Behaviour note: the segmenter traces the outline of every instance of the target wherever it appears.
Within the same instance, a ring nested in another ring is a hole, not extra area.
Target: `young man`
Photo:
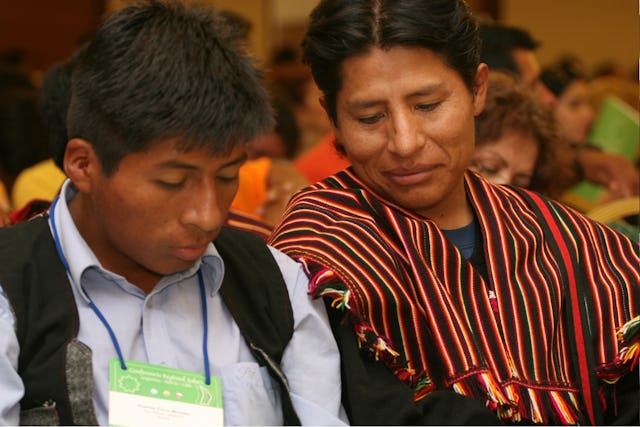
[[[246,157],[246,143],[272,125],[270,104],[252,62],[235,43],[234,30],[214,11],[172,3],[151,1],[116,12],[102,25],[74,68],[64,168],[68,178],[47,215],[0,230],[0,424],[158,424],[170,421],[180,424],[268,425],[299,422],[318,425],[343,423],[338,352],[321,303],[308,300],[308,282],[300,266],[256,237],[221,226],[238,186],[238,171]]]

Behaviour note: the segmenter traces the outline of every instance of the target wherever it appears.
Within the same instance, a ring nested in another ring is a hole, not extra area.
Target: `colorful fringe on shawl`
[[[472,172],[466,175],[467,195],[480,224],[489,279],[485,281],[459,253],[434,224],[396,206],[368,190],[349,169],[312,186],[294,196],[280,225],[274,231],[270,243],[304,264],[311,279],[311,294],[326,299],[352,324],[363,354],[385,364],[397,377],[413,388],[416,402],[435,389],[452,389],[459,393],[481,399],[503,419],[514,422],[525,419],[544,424],[577,424],[586,420],[579,387],[575,383],[566,326],[561,315],[563,296],[562,272],[531,207],[520,190],[493,186]],[[632,242],[607,228],[574,213],[562,205],[554,204],[562,228],[575,238],[567,242],[572,259],[579,260],[590,280],[585,285],[585,292],[596,304],[589,312],[597,349],[596,366],[611,366],[611,377],[625,374],[637,360],[637,346],[618,354],[617,330],[638,314],[639,260]],[[496,313],[488,295],[495,293]],[[433,371],[433,358],[442,369]]]
[[[619,352],[613,363],[597,370],[598,377],[609,384],[615,384],[621,377],[634,369],[638,364],[640,357],[640,314],[621,327],[617,334],[617,339],[619,343]]]

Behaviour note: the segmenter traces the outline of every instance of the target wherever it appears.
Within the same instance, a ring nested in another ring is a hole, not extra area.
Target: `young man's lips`
[[[208,244],[206,244],[201,246],[197,246],[179,247],[174,250],[176,257],[185,261],[194,261],[200,258],[205,252],[207,248]]]

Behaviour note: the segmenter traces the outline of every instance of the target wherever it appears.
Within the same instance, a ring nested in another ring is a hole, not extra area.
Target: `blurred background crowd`
[[[638,139],[638,4],[633,0],[618,0],[605,3],[600,0],[535,1],[507,0],[478,0],[469,2],[483,28],[483,53],[492,73],[486,111],[477,118],[477,151],[471,167],[497,182],[528,187],[555,197],[579,210],[605,216],[596,219],[618,224],[637,238],[639,144]],[[105,14],[128,4],[128,0],[65,0],[57,2],[42,0],[4,1],[0,18],[0,225],[16,222],[47,205],[65,178],[62,163],[66,139],[65,118],[74,55],[89,38]],[[232,209],[260,220],[267,228],[278,221],[292,193],[350,164],[335,150],[331,126],[319,101],[320,94],[306,66],[301,63],[299,44],[315,0],[207,0],[236,22],[239,34],[265,71],[264,80],[271,93],[276,120],[274,131],[252,142],[250,160],[242,169],[240,188]],[[596,173],[577,161],[585,149],[616,155],[631,184],[622,188],[606,185],[607,178],[586,179]],[[613,202],[619,202],[614,213],[601,209]]]

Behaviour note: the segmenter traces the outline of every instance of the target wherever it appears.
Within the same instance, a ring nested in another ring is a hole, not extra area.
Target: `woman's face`
[[[486,142],[477,146],[473,154],[471,168],[481,174],[494,184],[507,184],[527,188],[531,183],[539,150],[539,144],[532,135],[524,135],[520,132],[508,130],[496,141]]]
[[[569,84],[558,98],[555,106],[554,113],[558,128],[559,136],[571,144],[576,145],[586,144],[588,134],[594,119],[594,112],[589,99],[589,95],[587,83],[583,80],[576,80]]]
[[[463,175],[469,164],[474,147],[474,117],[483,110],[486,91],[487,68],[483,63],[478,67],[475,94],[471,93],[458,72],[445,63],[439,55],[430,50],[417,47],[394,47],[386,50],[375,48],[344,61],[341,68],[342,86],[337,95],[335,133],[359,177],[374,191],[398,205],[434,220],[456,213],[466,204]]]

